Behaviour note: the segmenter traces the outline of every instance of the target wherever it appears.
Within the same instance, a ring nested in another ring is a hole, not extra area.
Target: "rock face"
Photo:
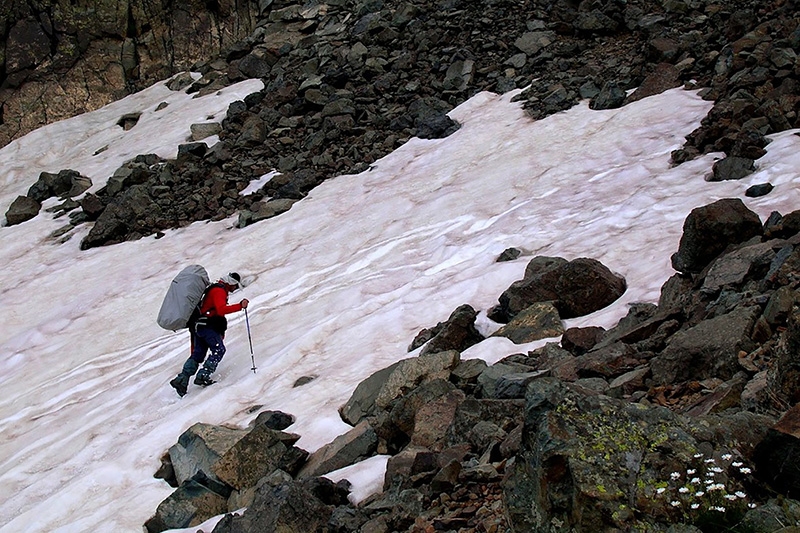
[[[175,6],[168,3],[142,0],[102,1],[93,2],[90,8],[81,3],[61,2],[57,8],[15,0],[9,0],[0,7],[0,29],[4,37],[0,55],[0,103],[2,107],[0,126],[0,146],[42,125],[93,110],[168,77],[200,61],[231,49],[239,41],[249,36],[255,28],[260,11],[258,3],[227,0],[210,3],[197,0],[186,0]]]

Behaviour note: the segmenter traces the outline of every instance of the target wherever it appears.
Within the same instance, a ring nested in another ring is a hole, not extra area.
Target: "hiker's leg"
[[[198,332],[198,337],[202,337],[210,350],[210,354],[203,367],[198,374],[198,378],[202,376],[207,379],[212,373],[216,371],[218,365],[225,353],[226,349],[223,342],[222,335],[210,329],[204,329]]]

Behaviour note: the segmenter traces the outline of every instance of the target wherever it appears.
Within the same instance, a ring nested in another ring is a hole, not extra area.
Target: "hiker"
[[[227,301],[229,294],[239,289],[241,278],[238,273],[234,272],[222,277],[218,281],[207,288],[199,305],[199,318],[191,320],[188,326],[190,331],[191,345],[191,356],[184,364],[181,372],[169,384],[182,396],[186,395],[189,379],[196,373],[195,384],[204,387],[215,383],[210,377],[216,369],[226,350],[223,341],[227,325],[226,314],[240,311],[247,308],[249,301],[243,298],[238,304],[229,305]],[[206,354],[210,349],[210,355],[206,361]],[[203,367],[197,372],[202,363]]]

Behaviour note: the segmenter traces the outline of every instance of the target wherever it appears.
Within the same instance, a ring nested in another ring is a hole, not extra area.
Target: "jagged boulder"
[[[564,330],[558,311],[551,302],[537,302],[519,312],[509,322],[491,335],[508,338],[516,344],[523,344],[546,338],[561,336]]]
[[[235,429],[202,423],[196,423],[179,436],[178,442],[169,449],[169,456],[179,485],[191,478],[200,471],[212,476],[212,468],[236,443],[247,434],[247,430]]]
[[[684,222],[683,231],[678,250],[672,257],[672,265],[675,270],[686,273],[699,273],[728,246],[738,244],[763,234],[762,224],[757,214],[747,208],[741,200],[728,198],[717,201],[711,204],[693,209]]]
[[[462,351],[479,342],[485,338],[475,329],[475,322],[477,315],[477,311],[469,305],[464,304],[458,307],[452,312],[447,321],[439,323],[432,328],[422,330],[417,336],[409,347],[409,352],[426,343],[420,354],[428,354],[451,350]]]
[[[231,447],[212,467],[212,472],[218,479],[239,491],[254,487],[261,478],[277,470],[281,470],[293,475],[297,473],[307,458],[309,453],[294,446],[300,436],[271,429],[264,425],[257,425]]]
[[[787,411],[757,446],[754,453],[754,463],[757,469],[757,476],[780,493],[796,500],[800,495],[800,442],[800,405],[795,405]]]
[[[61,171],[56,174],[45,172],[41,173],[37,182],[29,188],[27,196],[40,202],[45,200],[54,196],[62,198],[72,198],[81,194],[91,187],[92,183],[91,179],[82,175],[76,171],[67,169]]]

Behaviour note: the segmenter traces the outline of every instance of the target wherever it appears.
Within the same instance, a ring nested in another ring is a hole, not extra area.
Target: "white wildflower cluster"
[[[657,484],[654,491],[657,496],[665,498],[671,507],[680,510],[685,522],[694,523],[701,517],[711,513],[721,516],[725,513],[742,513],[748,509],[756,507],[755,503],[748,501],[748,497],[736,477],[750,474],[751,470],[741,461],[735,460],[733,454],[727,453],[715,458],[698,453],[693,456],[697,464],[683,472],[677,471],[669,473],[669,480]]]

